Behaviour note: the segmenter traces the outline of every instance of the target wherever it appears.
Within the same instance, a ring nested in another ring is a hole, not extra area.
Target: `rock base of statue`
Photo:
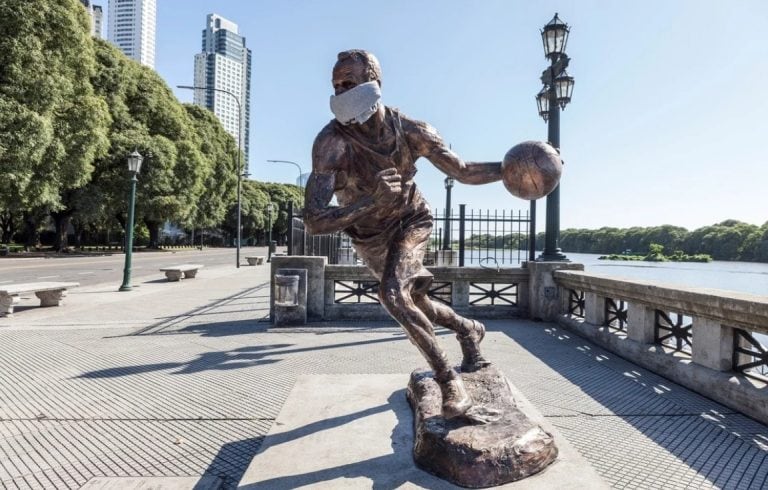
[[[543,470],[557,458],[558,450],[552,436],[531,420],[516,406],[509,383],[505,376],[492,365],[475,372],[462,374],[465,386],[474,401],[488,412],[496,413],[493,421],[482,423],[473,422],[462,418],[447,420],[441,416],[442,394],[430,370],[422,369],[412,372],[407,392],[407,396],[414,413],[415,436],[414,445],[414,459],[418,466],[431,473],[460,486],[471,488],[482,488],[500,485],[522,479]]]

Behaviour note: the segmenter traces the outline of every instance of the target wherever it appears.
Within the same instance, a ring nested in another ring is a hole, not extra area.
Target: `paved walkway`
[[[424,362],[402,332],[391,323],[319,324],[310,329],[271,330],[265,320],[268,308],[268,267],[205,268],[196,279],[173,283],[146,281],[131,293],[115,293],[115,285],[75,289],[61,308],[36,308],[32,300],[22,301],[14,318],[0,319],[0,485],[9,488],[79,488],[96,477],[217,476],[226,488],[235,487],[281,408],[297,377],[304,374],[408,373]],[[485,352],[614,488],[764,488],[768,486],[768,428],[621,359],[550,324],[521,321],[489,321]],[[445,330],[438,332],[453,359],[459,360],[458,345]]]

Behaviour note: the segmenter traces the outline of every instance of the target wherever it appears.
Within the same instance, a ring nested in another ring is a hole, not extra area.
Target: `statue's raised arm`
[[[411,120],[403,116],[403,126],[411,146],[417,150],[418,155],[427,159],[445,174],[454,178],[461,183],[474,185],[485,184],[501,180],[501,162],[466,162],[446,145],[440,135],[435,128],[426,122]]]

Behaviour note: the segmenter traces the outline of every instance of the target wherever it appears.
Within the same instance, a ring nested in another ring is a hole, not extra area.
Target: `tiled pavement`
[[[297,376],[305,374],[407,373],[424,363],[402,332],[391,323],[317,325],[310,329],[272,331],[265,321],[268,293],[265,267],[257,273],[247,269],[199,277],[193,282],[172,287],[148,283],[135,305],[129,298],[89,305],[86,297],[113,297],[97,292],[73,293],[72,315],[67,316],[63,307],[54,311],[22,310],[13,318],[0,320],[0,483],[6,488],[78,488],[94,476],[174,476],[216,474],[227,487],[234,487],[269,430]],[[616,488],[766,488],[768,484],[768,428],[617,357],[552,325],[525,321],[496,321],[488,323],[485,353],[587,459],[610,485]],[[442,342],[454,360],[459,358],[458,346],[447,331],[440,330]]]

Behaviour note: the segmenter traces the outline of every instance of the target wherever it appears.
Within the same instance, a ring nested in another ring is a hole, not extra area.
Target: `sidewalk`
[[[235,487],[271,427],[299,375],[407,374],[425,363],[397,326],[391,323],[322,324],[294,330],[271,330],[268,323],[269,267],[207,267],[194,279],[171,284],[159,279],[143,282],[131,293],[115,293],[115,285],[74,289],[61,308],[18,308],[14,318],[0,319],[0,483],[6,488],[78,488],[98,477],[192,477],[191,482],[206,474],[227,489]],[[513,320],[488,322],[489,332],[484,343],[486,354],[590,463],[613,488],[764,488],[768,483],[768,431],[766,427],[639,368],[549,324]],[[459,348],[448,331],[439,330],[442,343],[453,360],[459,360]]]

